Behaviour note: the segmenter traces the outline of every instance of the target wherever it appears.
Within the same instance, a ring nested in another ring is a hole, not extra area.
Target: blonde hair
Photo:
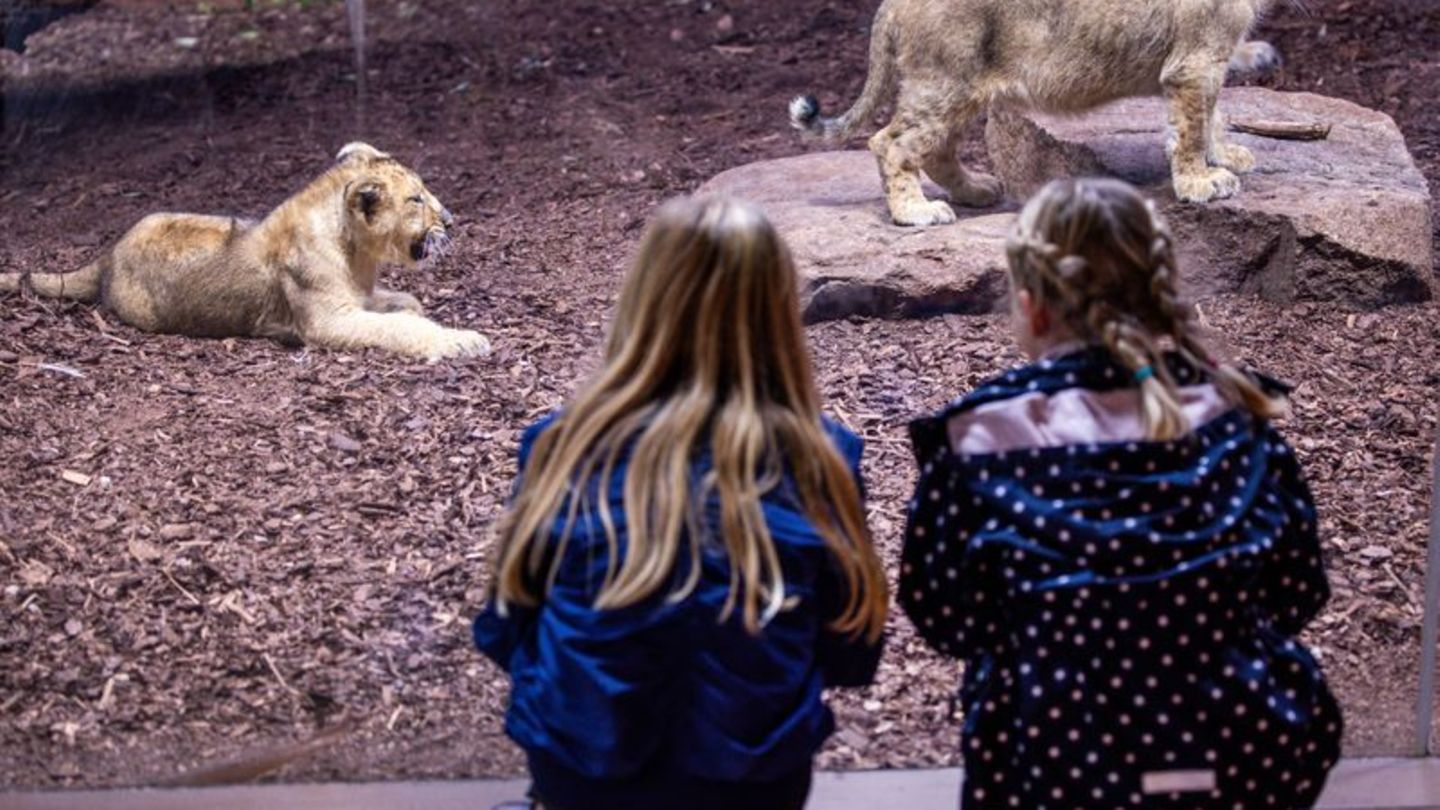
[[[775,230],[756,208],[732,199],[674,200],[659,210],[645,235],[618,302],[602,368],[536,440],[514,503],[502,524],[494,585],[497,603],[535,606],[544,596],[537,584],[548,565],[545,591],[553,581],[581,507],[599,516],[610,550],[603,581],[594,603],[598,610],[636,605],[671,584],[680,553],[689,554],[688,578],[668,593],[673,601],[691,594],[700,577],[702,542],[723,545],[730,568],[730,592],[719,618],[723,621],[738,608],[747,631],[755,633],[787,604],[781,562],[760,502],[788,476],[803,509],[825,541],[847,588],[843,607],[831,627],[875,640],[883,629],[888,601],[883,571],[868,534],[858,485],[823,426],[799,309],[796,274],[789,254]],[[626,543],[621,549],[607,497],[615,468],[629,454],[623,486]],[[717,495],[719,530],[708,536],[701,528],[701,512]],[[713,465],[696,487],[691,466],[698,452],[708,449]],[[559,538],[552,541],[552,528],[563,507],[567,509]]]
[[[1152,202],[1128,184],[1108,178],[1052,181],[1026,203],[1008,237],[1007,254],[1014,290],[1026,289],[1037,303],[1053,311],[1078,338],[1103,344],[1137,378],[1146,435],[1153,440],[1169,440],[1190,430],[1179,401],[1177,385],[1163,359],[1161,341],[1166,341],[1191,365],[1209,372],[1216,387],[1229,402],[1264,420],[1283,414],[1285,402],[1264,392],[1250,375],[1232,365],[1216,362],[1202,343],[1192,322],[1192,309],[1180,300],[1173,236]]]

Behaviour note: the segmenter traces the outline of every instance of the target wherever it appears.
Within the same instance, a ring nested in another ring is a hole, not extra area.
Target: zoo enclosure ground
[[[439,320],[486,330],[500,349],[489,361],[423,366],[383,355],[290,351],[263,341],[206,341],[140,334],[83,305],[0,299],[0,665],[0,782],[10,786],[59,787],[156,783],[189,768],[337,728],[350,729],[339,743],[280,772],[295,780],[486,776],[519,772],[522,760],[502,735],[503,679],[469,647],[468,630],[521,426],[560,402],[592,365],[621,270],[652,205],[734,165],[801,151],[783,120],[788,97],[813,88],[832,109],[852,99],[862,81],[871,2],[824,0],[659,3],[371,0],[370,102],[360,124],[343,13],[335,4],[198,14],[189,4],[126,0],[63,21],[35,36],[24,58],[0,51],[12,117],[0,156],[0,271],[76,268],[145,213],[161,209],[260,214],[319,171],[340,144],[361,135],[413,164],[460,219],[458,249],[432,272],[394,281],[423,299]],[[1429,462],[1440,384],[1440,305],[1362,312],[1225,297],[1201,301],[1204,316],[1232,352],[1300,385],[1287,430],[1303,456],[1320,502],[1336,597],[1311,634],[1349,711],[1349,754],[1397,753],[1408,731],[1415,679]],[[1017,359],[1002,318],[951,316],[916,322],[833,322],[810,329],[825,398],[837,416],[867,437],[872,528],[893,564],[912,474],[903,424]],[[1280,8],[1262,30],[1288,57],[1275,85],[1343,96],[1395,114],[1432,186],[1440,179],[1439,7],[1424,0],[1320,0]],[[835,697],[840,729],[821,759],[830,768],[933,766],[956,761],[955,665],[929,654],[898,616],[877,686]],[[977,127],[965,157],[984,163]],[[28,92],[45,75],[56,92]]]

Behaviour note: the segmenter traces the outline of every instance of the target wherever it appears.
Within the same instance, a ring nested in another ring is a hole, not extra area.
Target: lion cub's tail
[[[849,110],[837,117],[829,118],[822,117],[819,101],[812,95],[801,96],[792,100],[789,107],[790,118],[792,126],[808,135],[834,144],[849,138],[893,92],[895,83],[895,62],[894,29],[888,0],[877,11],[871,37],[868,73],[861,95]]]
[[[25,283],[41,297],[70,299],[84,302],[96,302],[100,296],[102,269],[98,261],[76,271],[65,273],[32,274],[8,273],[0,274],[0,293],[18,292]]]

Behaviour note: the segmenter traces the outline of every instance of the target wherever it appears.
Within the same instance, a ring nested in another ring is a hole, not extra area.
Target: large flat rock
[[[986,134],[992,160],[1012,199],[1021,200],[1052,178],[1106,174],[1134,182],[1159,201],[1177,236],[1184,289],[1190,297],[1239,292],[1286,302],[1305,300],[1361,307],[1429,299],[1435,288],[1429,191],[1391,118],[1338,99],[1253,88],[1226,89],[1221,105],[1233,120],[1327,123],[1333,127],[1327,140],[1303,142],[1233,134],[1234,140],[1254,150],[1258,163],[1236,198],[1199,205],[1175,202],[1164,148],[1166,115],[1162,99],[1129,99],[1072,119],[1008,111],[993,111]],[[920,229],[894,226],[886,213],[877,166],[867,151],[817,153],[750,164],[721,173],[698,191],[735,195],[762,205],[792,248],[804,283],[805,317],[810,322],[854,315],[890,318],[993,311],[1003,305],[1006,283],[1003,244],[1016,204],[985,210],[960,208],[957,224]],[[941,197],[939,189],[927,185],[927,196]]]
[[[728,194],[760,204],[789,244],[804,282],[803,306],[807,323],[856,315],[889,318],[920,317],[948,312],[975,313],[993,311],[1003,303],[1007,285],[1003,246],[1014,213],[966,210],[957,224],[925,229],[899,228],[888,219],[875,160],[866,150],[816,153],[746,165],[718,175],[698,190],[700,194]],[[928,196],[940,196],[938,189],[927,187]]]
[[[1011,195],[1022,199],[1052,178],[1094,175],[1118,176],[1138,185],[1160,201],[1181,243],[1182,272],[1194,294],[1228,291],[1254,292],[1280,301],[1319,301],[1366,307],[1429,299],[1435,290],[1431,199],[1427,185],[1407,150],[1402,135],[1390,117],[1341,100],[1303,93],[1282,93],[1260,88],[1225,89],[1220,107],[1231,120],[1331,123],[1330,137],[1321,141],[1289,141],[1232,133],[1233,140],[1250,148],[1258,158],[1255,171],[1242,177],[1242,191],[1232,199],[1197,206],[1175,203],[1164,148],[1166,114],[1163,99],[1129,99],[1073,118],[1000,110],[991,113],[986,135],[992,162]]]

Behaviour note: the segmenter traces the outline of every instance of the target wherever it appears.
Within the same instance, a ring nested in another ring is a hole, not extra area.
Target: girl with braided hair
[[[1180,300],[1172,236],[1150,202],[1122,181],[1060,180],[1041,190],[1021,211],[1007,244],[1017,342],[1033,363],[993,379],[940,413],[910,426],[921,474],[908,518],[899,599],[931,647],[965,661],[962,807],[1308,808],[1315,801],[1339,752],[1342,717],[1314,658],[1295,638],[1329,596],[1317,535],[1315,506],[1293,453],[1269,421],[1282,412],[1287,389],[1273,380],[1210,358]]]

